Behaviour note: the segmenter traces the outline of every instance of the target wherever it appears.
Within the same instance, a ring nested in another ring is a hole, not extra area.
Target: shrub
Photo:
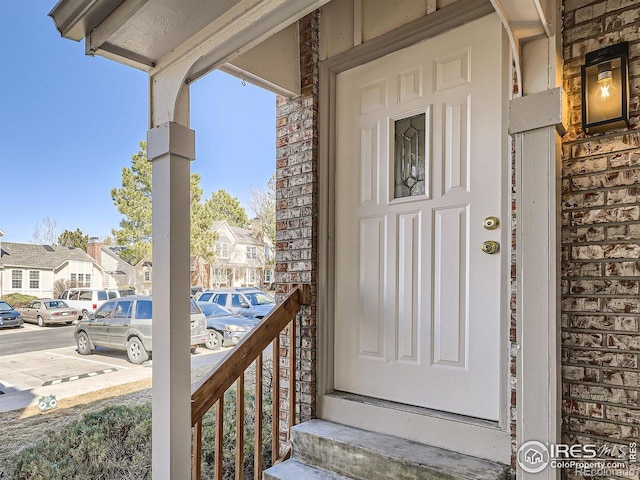
[[[38,297],[30,295],[27,295],[19,293],[11,293],[3,296],[0,299],[1,300],[5,301],[15,308],[19,308],[24,306],[31,301],[37,299]]]

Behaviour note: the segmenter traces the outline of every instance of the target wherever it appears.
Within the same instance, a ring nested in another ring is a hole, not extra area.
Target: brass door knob
[[[483,223],[483,227],[488,230],[494,230],[498,228],[499,224],[500,223],[498,218],[494,216],[490,216],[486,218],[485,219]]]
[[[486,241],[482,243],[481,249],[484,253],[489,254],[494,254],[498,252],[499,250],[499,243],[495,241]]]

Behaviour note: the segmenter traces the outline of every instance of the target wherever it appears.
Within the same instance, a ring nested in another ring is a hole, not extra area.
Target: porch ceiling
[[[192,81],[204,74],[231,61],[323,4],[328,0],[194,0],[60,0],[49,14],[63,37],[79,41],[84,39],[86,53],[92,55],[97,54],[145,71],[151,75],[180,61],[187,52],[199,51],[199,57],[185,81]],[[271,83],[274,89],[292,90],[291,85],[278,85],[282,82],[277,78],[266,78],[267,84]],[[282,35],[290,43],[297,42],[297,37]],[[262,63],[273,62],[274,58],[263,58]],[[297,60],[297,44],[288,46],[295,51]],[[259,70],[264,79],[265,70],[263,65]],[[244,66],[250,74],[251,69]]]
[[[145,71],[152,75],[183,61],[187,53],[196,55],[185,81],[190,82],[216,68],[220,68],[282,94],[295,94],[299,92],[299,81],[294,71],[298,66],[297,31],[284,28],[330,0],[61,0],[49,13],[63,37],[79,41],[84,39],[86,54],[97,54]],[[521,43],[532,37],[552,34],[549,19],[553,19],[555,0],[490,0],[509,32],[518,70]],[[238,58],[261,43],[254,53]]]

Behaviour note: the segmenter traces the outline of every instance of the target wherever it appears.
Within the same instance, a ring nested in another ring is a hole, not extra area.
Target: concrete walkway
[[[56,349],[10,355],[0,357],[0,412],[23,409],[36,410],[40,404],[45,405],[54,396],[57,404],[61,407],[72,399],[78,403],[78,397],[89,396],[96,400],[103,391],[105,396],[110,396],[117,386],[130,391],[151,387],[152,359],[141,365],[135,365],[128,362],[124,353],[110,350],[100,351],[93,355],[81,356],[75,351],[75,347],[64,347]],[[213,352],[200,347],[191,357],[192,369],[207,366],[212,366],[219,362],[229,349]]]

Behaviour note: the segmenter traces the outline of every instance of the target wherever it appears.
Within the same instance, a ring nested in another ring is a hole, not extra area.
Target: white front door
[[[335,359],[334,386],[336,390],[485,419],[498,420],[501,376],[500,319],[503,295],[501,277],[508,247],[490,255],[480,249],[484,241],[500,241],[504,224],[493,230],[482,227],[486,217],[496,217],[504,223],[502,153],[502,79],[503,41],[501,24],[496,15],[490,15],[457,29],[337,75],[336,230],[335,287]]]

